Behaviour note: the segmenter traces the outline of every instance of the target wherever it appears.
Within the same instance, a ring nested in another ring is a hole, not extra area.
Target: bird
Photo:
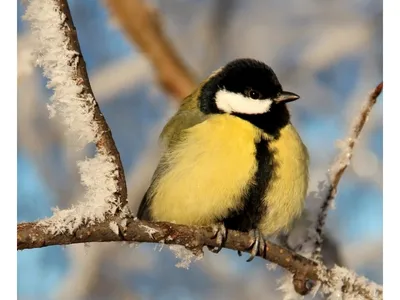
[[[308,151],[298,132],[290,120],[290,115],[287,104],[301,98],[297,94],[283,90],[282,86],[272,68],[263,62],[252,58],[236,58],[212,73],[189,95],[183,99],[178,110],[165,125],[159,139],[161,150],[160,160],[152,178],[151,183],[140,204],[137,214],[138,219],[150,221],[162,221],[188,225],[210,226],[214,228],[217,247],[208,249],[218,254],[226,240],[228,229],[249,233],[253,238],[249,249],[250,255],[247,261],[251,261],[256,255],[264,253],[266,239],[289,231],[294,221],[298,219],[303,211],[309,179],[309,156]]]

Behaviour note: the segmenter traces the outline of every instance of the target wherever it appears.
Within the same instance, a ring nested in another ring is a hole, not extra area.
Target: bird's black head
[[[200,110],[206,114],[211,114],[226,113],[238,116],[250,122],[268,132],[275,131],[275,128],[281,128],[289,122],[289,115],[285,103],[296,100],[300,97],[293,93],[283,91],[280,82],[272,69],[262,62],[252,59],[238,59],[229,63],[225,66],[211,75],[203,86],[200,93],[199,100]]]

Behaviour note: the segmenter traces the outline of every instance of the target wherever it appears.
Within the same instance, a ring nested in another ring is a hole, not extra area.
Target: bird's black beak
[[[286,103],[294,101],[300,98],[300,96],[294,93],[290,92],[282,91],[284,92],[279,93],[277,97],[273,100],[278,103]]]

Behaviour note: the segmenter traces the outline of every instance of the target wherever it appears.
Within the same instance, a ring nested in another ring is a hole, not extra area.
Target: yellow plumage
[[[302,212],[307,191],[309,177],[308,172],[309,156],[307,150],[294,127],[290,123],[280,130],[280,138],[276,140],[271,140],[269,145],[274,153],[274,158],[276,165],[265,199],[268,207],[268,213],[261,219],[260,228],[261,232],[266,236],[272,235],[282,231],[287,231],[295,218],[299,217]]]
[[[308,170],[309,158],[307,150],[299,135],[291,123],[286,103],[298,99],[296,94],[283,91],[273,71],[266,65],[253,60],[237,60],[215,72],[184,100],[179,110],[169,121],[163,130],[160,139],[164,148],[162,157],[155,173],[151,184],[140,206],[138,213],[139,218],[156,221],[165,221],[190,225],[211,225],[222,222],[230,228],[248,231],[257,230],[265,237],[288,231],[294,220],[301,215],[308,186]],[[252,258],[256,254],[257,246],[252,251]]]
[[[175,222],[181,224],[209,225],[217,219],[222,219],[228,215],[229,210],[241,208],[244,203],[240,201],[246,188],[251,182],[256,169],[255,144],[260,140],[262,135],[268,140],[276,164],[271,181],[265,199],[268,212],[261,220],[260,229],[264,235],[272,235],[284,230],[288,230],[293,220],[301,214],[308,183],[308,153],[297,132],[290,123],[281,130],[279,139],[273,139],[256,127],[237,117],[229,115],[215,115],[205,121],[186,130],[186,139],[166,154],[166,164],[174,166],[153,185],[149,195],[152,200],[150,210],[154,220]]]
[[[167,153],[166,160],[168,165],[174,166],[164,174],[151,190],[150,198],[152,198],[150,210],[154,219],[174,222],[182,224],[191,224],[206,225],[212,223],[217,219],[227,216],[229,210],[241,205],[240,198],[244,190],[254,174],[256,161],[254,156],[255,148],[254,142],[261,139],[261,132],[249,123],[231,115],[215,115],[205,121],[186,130],[185,140]]]

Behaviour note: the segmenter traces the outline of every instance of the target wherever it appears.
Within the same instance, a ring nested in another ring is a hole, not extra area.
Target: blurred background
[[[290,105],[293,121],[311,153],[311,191],[316,191],[319,180],[324,180],[327,169],[340,149],[338,141],[346,137],[351,123],[368,94],[382,79],[382,2],[367,0],[240,1],[236,0],[179,0],[157,1],[119,0],[68,0],[94,93],[109,124],[121,155],[127,178],[130,206],[135,212],[157,162],[156,144],[159,133],[166,120],[176,109],[181,95],[189,94],[191,87],[233,58],[250,57],[264,61],[273,68],[285,89],[298,93],[302,99]],[[149,244],[132,247],[118,243],[108,243],[27,250],[18,252],[18,299],[284,299],[277,280],[282,277],[282,269],[269,270],[266,261],[257,258],[248,264],[233,251],[224,249],[218,256],[206,251],[204,259],[191,264],[189,270],[174,267],[179,261],[169,249]],[[51,215],[51,207],[66,208],[79,199],[82,193],[75,161],[91,154],[93,149],[77,152],[70,147],[61,124],[49,116],[46,105],[51,94],[39,69],[34,67],[31,52],[33,47],[28,24],[22,18],[25,8],[18,0],[18,222],[35,220]],[[382,276],[382,98],[381,95],[357,144],[352,163],[341,180],[335,207],[328,219],[329,242],[326,260],[345,266],[381,284]],[[179,69],[170,68],[167,76],[176,86],[167,85],[160,69],[169,54]],[[158,45],[151,24],[160,26],[165,39]],[[309,201],[308,209],[316,211],[320,203]],[[150,53],[164,50],[166,44],[173,45],[163,53],[155,55]]]

